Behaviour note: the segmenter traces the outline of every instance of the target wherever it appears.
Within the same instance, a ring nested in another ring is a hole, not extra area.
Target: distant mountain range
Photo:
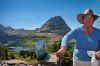
[[[11,27],[6,27],[1,24],[0,25],[0,30],[8,34],[9,35],[17,35],[22,36],[29,35],[26,33],[31,32],[32,32],[32,30],[28,30],[20,29],[15,29]]]
[[[56,34],[56,38],[58,36],[62,36],[71,30],[67,24],[65,23],[64,19],[60,16],[56,16],[51,18],[46,22],[44,22],[46,23],[39,28],[34,29],[36,30],[31,30],[19,29],[15,29],[11,27],[5,27],[4,25],[0,24],[0,42],[6,42],[10,40],[16,40],[21,38],[22,37],[29,36],[33,36],[37,35],[38,36],[43,36],[41,35],[46,36],[44,35],[48,36],[48,34],[53,34],[55,36]]]
[[[4,25],[0,24],[0,43],[4,43],[5,44],[9,41],[15,41],[19,40],[24,37],[30,35],[27,33],[32,32],[32,30],[28,30],[20,29],[15,29],[11,27],[5,27]]]
[[[9,41],[15,41],[21,38],[20,36],[16,35],[9,35],[8,33],[4,32],[5,31],[0,29],[0,43],[4,43],[5,44]]]

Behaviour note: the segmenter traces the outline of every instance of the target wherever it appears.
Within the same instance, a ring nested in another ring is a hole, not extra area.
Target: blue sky
[[[71,29],[74,29],[81,25],[82,24],[79,24],[76,17],[77,17],[77,14],[85,12],[83,11],[88,8],[93,9],[93,10],[95,14],[99,14],[100,16],[100,0],[0,0],[0,24],[3,24],[5,26],[10,26],[16,29],[20,29],[22,28],[30,30],[30,29],[32,30],[36,28],[40,28],[46,21],[48,21],[49,18],[56,16],[62,16],[62,17],[66,22]],[[100,27],[100,18],[95,22],[94,26],[100,28],[99,25]]]

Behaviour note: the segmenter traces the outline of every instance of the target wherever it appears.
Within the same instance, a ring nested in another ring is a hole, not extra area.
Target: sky
[[[87,9],[92,9],[95,14],[100,15],[100,0],[0,0],[0,24],[1,24],[7,27],[8,26],[9,26],[16,29],[24,29],[22,28],[29,30],[33,30],[37,28],[39,28],[44,24],[45,24],[46,21],[52,17],[57,16],[61,16],[65,21],[68,26],[72,29],[74,29],[82,25],[77,21],[77,14],[82,13]],[[100,18],[97,20],[96,21],[94,25],[95,27],[100,28]]]

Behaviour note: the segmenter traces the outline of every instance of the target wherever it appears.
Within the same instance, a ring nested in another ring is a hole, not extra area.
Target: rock
[[[15,60],[10,60],[2,61],[1,66],[13,66],[11,65],[16,66],[28,66],[27,63],[27,62],[21,60],[17,60],[13,59]]]

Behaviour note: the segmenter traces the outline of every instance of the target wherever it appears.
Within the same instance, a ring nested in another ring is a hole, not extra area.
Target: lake
[[[9,47],[9,49],[17,52],[24,51],[34,52],[34,48],[30,47],[17,46],[18,47]]]

